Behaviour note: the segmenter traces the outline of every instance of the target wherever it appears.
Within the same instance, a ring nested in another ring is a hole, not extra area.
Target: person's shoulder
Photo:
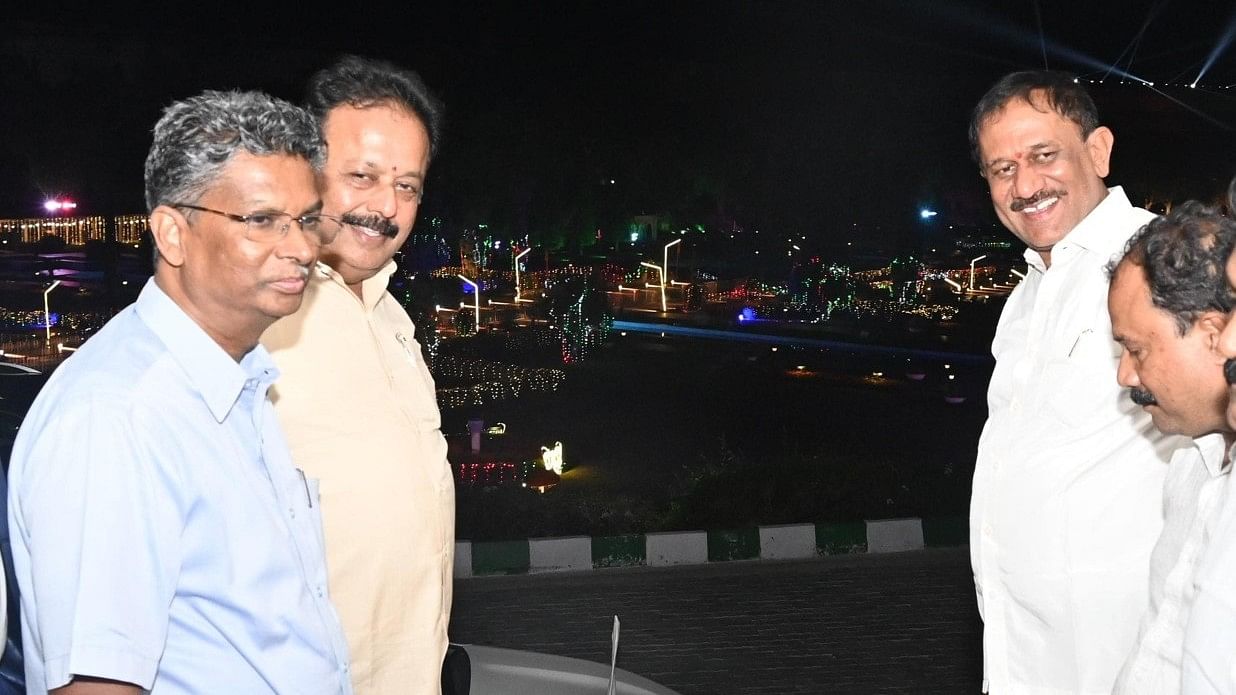
[[[411,319],[406,309],[388,289],[383,294],[375,306],[375,311],[380,313],[385,319],[402,323],[411,324]]]
[[[1140,207],[1132,207],[1128,213],[1130,220],[1138,229],[1160,215]]]
[[[99,388],[112,384],[120,388],[131,387],[140,373],[149,368],[163,349],[162,341],[142,320],[133,306],[129,306],[112,318],[94,335],[89,338],[53,372],[49,385],[56,381],[65,384],[87,384]]]
[[[297,343],[305,328],[307,313],[305,304],[303,300],[302,305],[296,312],[278,319],[267,328],[262,334],[259,341],[271,355],[290,348]]]
[[[259,342],[279,361],[279,354],[294,349],[304,349],[307,345],[321,344],[323,335],[333,334],[344,328],[339,324],[347,314],[349,297],[340,293],[348,291],[320,270],[311,270],[309,278],[301,304],[295,312],[277,320],[263,332]]]

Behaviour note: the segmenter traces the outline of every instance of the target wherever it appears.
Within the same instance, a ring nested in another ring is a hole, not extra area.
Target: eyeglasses
[[[245,238],[257,243],[271,243],[282,239],[287,233],[292,223],[296,222],[307,237],[319,246],[329,244],[342,229],[343,225],[339,219],[322,213],[308,213],[297,217],[285,212],[259,212],[246,215],[239,215],[191,204],[171,204],[171,207],[184,208],[223,216],[233,221],[245,224]]]

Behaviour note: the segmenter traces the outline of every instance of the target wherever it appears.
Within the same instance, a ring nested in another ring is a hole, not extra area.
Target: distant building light
[[[76,209],[77,205],[74,201],[66,200],[49,199],[45,201],[43,205],[45,210],[50,213],[65,212]]]

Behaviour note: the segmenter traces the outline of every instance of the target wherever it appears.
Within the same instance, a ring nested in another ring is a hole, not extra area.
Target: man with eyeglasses
[[[395,268],[393,257],[412,231],[430,161],[440,134],[441,107],[416,74],[381,61],[349,57],[313,76],[309,88],[309,108],[320,119],[328,155],[319,180],[326,211],[341,217],[345,228],[322,252],[322,262],[311,276],[301,311],[274,324],[261,339],[284,373],[272,396],[296,461],[310,476],[319,478],[332,593],[348,637],[355,690],[366,695],[416,695],[439,692],[451,602],[454,541],[454,483],[447,460],[433,384],[407,312],[386,289]]]
[[[228,693],[351,694],[346,637],[329,598],[318,501],[313,485],[295,468],[266,393],[279,373],[258,337],[273,321],[298,310],[311,265],[341,225],[322,213],[313,173],[325,155],[315,119],[303,109],[259,93],[209,92],[170,105],[155,127],[145,170],[149,223],[157,250],[154,275],[139,296],[57,369],[31,407],[13,446],[8,513],[21,600],[27,686],[30,692],[81,695]]]

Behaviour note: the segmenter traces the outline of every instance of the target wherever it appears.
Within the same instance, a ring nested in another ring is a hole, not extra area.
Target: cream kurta
[[[357,695],[414,695],[438,693],[451,603],[454,538],[454,487],[432,381],[407,313],[385,289],[396,264],[392,262],[362,285],[363,302],[348,288],[338,274],[321,263],[311,277],[299,312],[275,323],[261,338],[283,374],[271,395],[297,465],[311,478],[319,478],[331,594],[338,609],[351,651],[354,685]]]

